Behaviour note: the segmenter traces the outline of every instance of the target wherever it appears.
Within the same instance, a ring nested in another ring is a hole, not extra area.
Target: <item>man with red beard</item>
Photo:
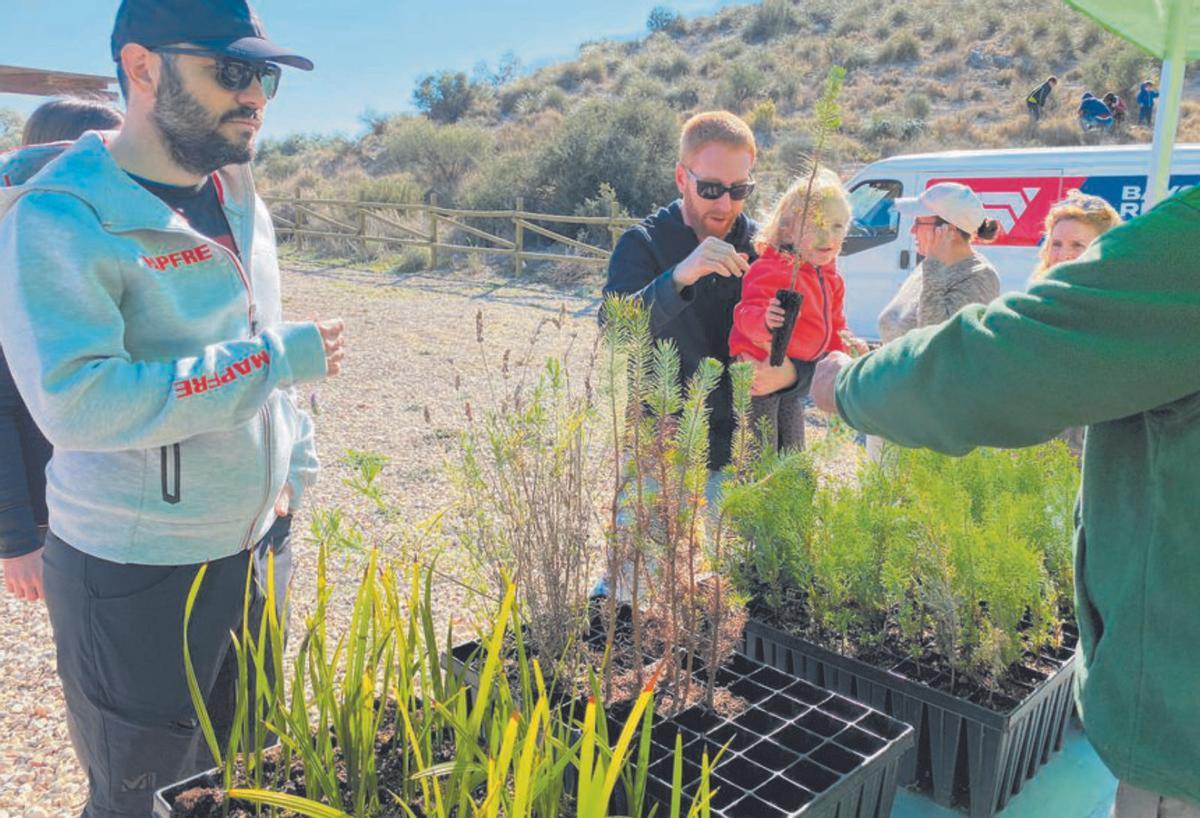
[[[265,556],[276,553],[277,579],[287,575],[287,533],[291,513],[317,472],[311,420],[294,402],[294,386],[338,374],[344,353],[342,321],[283,322],[278,272],[271,216],[255,191],[249,167],[267,102],[277,91],[283,65],[311,70],[311,62],[270,42],[246,0],[123,0],[112,33],[112,51],[128,112],[119,132],[88,132],[27,182],[0,192],[0,340],[20,393],[54,449],[46,474],[49,529],[44,548],[44,594],[53,630],[71,740],[90,785],[85,818],[149,816],[155,790],[211,764],[188,691],[183,655],[183,610],[200,564],[208,568],[191,616],[188,641],[193,666],[219,733],[229,730],[236,673],[228,634],[241,626],[247,572],[254,563],[253,611],[262,611]]]
[[[687,121],[682,130],[674,180],[682,197],[623,233],[611,256],[604,293],[636,295],[650,312],[651,334],[657,339],[673,339],[679,352],[681,383],[686,384],[703,358],[712,357],[726,365],[730,363],[728,343],[734,309],[741,297],[741,278],[757,255],[751,242],[757,226],[742,212],[747,198],[754,189],[752,174],[757,149],[752,131],[739,117],[725,111],[699,113]],[[733,428],[731,384],[727,372],[711,395],[709,468],[717,471],[729,461]],[[779,368],[757,363],[753,391],[757,395],[794,393],[797,400],[802,397],[812,367],[788,360]]]

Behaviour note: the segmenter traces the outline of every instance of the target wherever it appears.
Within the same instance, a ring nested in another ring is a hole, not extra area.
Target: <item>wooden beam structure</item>
[[[118,98],[117,94],[108,88],[117,82],[113,77],[100,76],[4,65],[0,65],[0,93],[12,93],[39,96],[53,96],[66,95],[92,97],[114,100]]]

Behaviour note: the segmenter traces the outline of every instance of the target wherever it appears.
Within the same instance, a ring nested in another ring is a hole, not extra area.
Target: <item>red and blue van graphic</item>
[[[979,195],[990,217],[996,219],[1001,225],[1000,236],[991,244],[1003,246],[1037,246],[1042,242],[1045,220],[1052,206],[1074,189],[1103,198],[1111,204],[1123,218],[1130,219],[1142,214],[1147,177],[1143,175],[1107,176],[978,177],[974,178],[950,177],[930,179],[928,186],[942,182],[957,182],[968,186]],[[1169,182],[1169,195],[1200,182],[1200,175],[1194,174],[1173,175]]]

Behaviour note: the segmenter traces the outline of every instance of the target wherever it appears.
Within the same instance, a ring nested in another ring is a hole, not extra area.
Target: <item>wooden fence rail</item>
[[[512,257],[516,274],[521,274],[525,261],[559,261],[604,267],[621,233],[639,220],[618,215],[614,204],[608,216],[580,216],[526,212],[522,198],[516,198],[514,210],[466,210],[439,206],[435,196],[427,203],[399,203],[365,202],[304,197],[299,192],[293,197],[269,195],[262,196],[271,211],[277,235],[290,238],[300,246],[308,239],[342,240],[356,247],[365,257],[373,245],[427,247],[429,270],[438,266],[439,251]],[[606,247],[588,243],[545,225],[566,225],[607,229],[609,241]],[[500,235],[502,227],[488,222],[512,223],[512,236]],[[536,245],[527,250],[529,236]]]

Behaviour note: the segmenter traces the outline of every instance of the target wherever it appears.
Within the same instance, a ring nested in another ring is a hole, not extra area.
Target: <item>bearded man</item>
[[[118,12],[111,42],[128,116],[118,133],[89,132],[26,183],[0,192],[0,343],[30,412],[55,449],[47,471],[49,528],[44,549],[44,585],[74,748],[90,782],[86,818],[149,816],[154,790],[210,764],[186,683],[183,656],[183,611],[189,588],[202,563],[208,570],[191,616],[188,643],[197,677],[221,732],[231,723],[233,667],[228,634],[240,626],[247,575],[272,548],[285,575],[289,516],[317,472],[311,421],[294,403],[293,386],[338,374],[344,353],[342,322],[282,322],[274,230],[248,170],[267,103],[278,89],[282,64],[308,70],[312,63],[270,42],[245,0],[124,0]],[[255,609],[262,608],[262,569],[252,588]]]
[[[673,340],[680,356],[680,383],[686,386],[702,358],[711,357],[728,366],[730,361],[728,341],[733,322],[733,311],[741,296],[741,277],[757,257],[753,242],[756,225],[742,211],[754,187],[752,172],[756,157],[756,143],[751,129],[736,115],[721,110],[696,114],[683,125],[674,181],[682,197],[623,233],[612,253],[604,293],[637,296],[649,312],[652,337]],[[733,428],[731,385],[727,371],[709,398],[710,416],[709,468],[715,472],[729,461]],[[780,394],[787,399],[801,400],[811,377],[812,363],[787,360],[778,368],[764,362],[755,364],[754,395]],[[715,480],[710,481],[710,495],[715,493]]]

